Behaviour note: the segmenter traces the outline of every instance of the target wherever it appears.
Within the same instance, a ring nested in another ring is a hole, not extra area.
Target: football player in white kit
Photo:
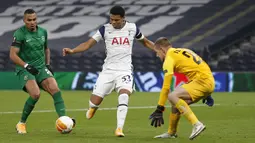
[[[86,114],[87,119],[91,119],[94,115],[99,106],[103,100],[104,97],[109,94],[114,90],[118,93],[119,97],[118,97],[117,120],[117,127],[115,133],[116,136],[120,137],[124,137],[123,128],[128,109],[128,105],[129,97],[133,90],[132,61],[132,52],[133,42],[135,38],[142,43],[146,47],[152,50],[154,43],[149,40],[141,33],[136,24],[125,21],[125,10],[120,6],[113,6],[110,11],[110,23],[106,24],[99,28],[97,32],[87,41],[81,44],[74,49],[66,48],[63,49],[63,56],[67,55],[86,51],[94,45],[100,40],[104,40],[106,48],[106,58],[103,65],[102,72],[100,73],[93,90],[89,103],[89,109]]]

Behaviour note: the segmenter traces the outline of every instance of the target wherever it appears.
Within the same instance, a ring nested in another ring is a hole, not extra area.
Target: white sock
[[[89,100],[89,107],[92,108],[98,108],[100,106],[96,105]]]
[[[121,94],[120,96],[119,94],[118,100],[119,106],[118,104],[117,113],[117,128],[119,128],[123,129],[123,128],[125,121],[128,109],[128,107],[129,95],[127,94]]]

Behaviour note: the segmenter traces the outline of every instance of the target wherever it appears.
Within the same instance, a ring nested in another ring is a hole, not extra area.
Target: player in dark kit
[[[16,65],[16,74],[19,80],[21,87],[25,91],[31,96],[26,100],[22,114],[21,119],[16,126],[16,129],[19,134],[23,134],[27,133],[26,128],[26,122],[28,117],[32,111],[40,96],[40,87],[49,93],[53,98],[56,111],[59,117],[61,116],[65,116],[65,106],[59,89],[56,81],[53,76],[53,72],[50,66],[50,51],[47,45],[47,31],[41,27],[37,26],[37,17],[35,11],[32,9],[27,9],[24,13],[24,23],[26,24],[14,32],[14,39],[11,46],[10,51],[10,58]]]

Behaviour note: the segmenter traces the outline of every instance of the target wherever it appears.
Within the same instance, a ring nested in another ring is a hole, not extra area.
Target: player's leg
[[[39,75],[36,76],[36,79],[39,84],[40,82],[41,87],[51,95],[54,101],[54,103],[55,109],[59,117],[64,116],[66,115],[65,108],[64,99],[63,101],[62,95],[57,83],[52,74],[46,67],[42,67],[44,68],[40,69]]]
[[[131,73],[127,72],[125,74],[125,72],[119,74],[116,79],[116,91],[117,91],[119,95],[118,100],[117,117],[117,127],[115,131],[115,135],[119,137],[124,137],[123,128],[125,123],[126,115],[127,117],[128,107],[129,97],[131,94],[133,90],[133,77]]]
[[[177,129],[178,123],[180,119],[181,115],[178,109],[173,106],[171,108],[171,112],[169,116],[169,124],[168,131],[162,134],[156,136],[153,138],[177,138]]]
[[[178,125],[181,115],[177,108],[173,106],[172,105],[172,110],[169,116],[169,121],[168,134],[174,137],[177,137],[177,129]]]
[[[200,92],[204,90],[203,89],[201,90],[197,89],[202,85],[200,85],[195,82],[191,82],[188,84],[186,84],[181,87],[176,88],[173,92],[169,94],[168,98],[172,105],[173,106],[175,106],[186,119],[193,125],[193,129],[191,135],[190,134],[190,139],[193,139],[201,133],[205,128],[205,127],[197,118],[191,109],[188,104],[185,100],[192,101],[194,102],[194,95],[198,95],[202,97],[200,99],[204,96],[204,92]],[[198,101],[197,98],[196,101]]]
[[[118,93],[119,93],[118,101],[117,112],[117,127],[115,131],[115,135],[119,137],[123,137],[125,136],[123,132],[123,128],[125,123],[126,115],[127,117],[128,107],[129,97],[131,93],[129,90],[125,89],[121,89]]]
[[[171,112],[169,116],[169,123],[168,134],[172,136],[172,138],[176,138],[177,136],[177,134],[178,124],[181,117],[181,114],[178,109],[174,106],[171,107]],[[193,103],[192,100],[185,100],[185,102],[189,105]]]
[[[52,97],[54,101],[54,106],[57,113],[59,117],[64,116],[66,115],[66,111],[64,101],[62,97],[62,94],[59,88],[58,87],[56,80],[52,77],[47,77],[49,78],[44,79],[41,83],[42,88],[49,93]]]
[[[113,74],[102,72],[101,72],[94,86],[94,88],[91,96],[89,102],[89,108],[87,112],[86,113],[86,117],[87,119],[91,119],[95,114],[99,106],[103,100],[105,96],[111,93],[113,89],[114,86],[113,77],[114,79]]]
[[[22,112],[21,118],[17,125],[16,124],[16,129],[19,134],[23,134],[27,133],[26,128],[26,122],[28,117],[34,108],[34,107],[38,100],[40,96],[40,91],[38,86],[33,75],[32,75],[27,72],[23,72],[23,73],[18,74],[21,84],[24,90],[30,95],[26,101]]]
[[[42,75],[41,76],[39,79],[39,80],[43,79],[45,80],[41,81],[41,85],[43,89],[49,93],[52,97],[54,101],[54,106],[57,113],[59,117],[64,116],[66,115],[66,111],[64,101],[62,97],[62,94],[55,79],[51,74],[47,73],[48,71],[46,68],[46,74]],[[76,121],[73,117],[72,119],[74,123],[73,128],[74,128],[76,124]],[[47,79],[44,79],[45,78]]]
[[[155,136],[154,138],[177,138],[177,134],[178,124],[181,117],[181,113],[179,111],[176,107],[172,106],[171,108],[171,112],[169,116],[169,124],[168,131],[165,133]],[[192,101],[188,101],[186,100],[187,103],[190,104],[192,103]]]
[[[97,110],[99,107],[99,106],[103,100],[104,95],[99,96],[99,95],[92,94],[89,101],[89,108],[87,112],[86,113],[86,117],[87,119],[91,119],[95,114]]]

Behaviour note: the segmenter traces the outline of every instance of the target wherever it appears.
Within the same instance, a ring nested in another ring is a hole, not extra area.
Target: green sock
[[[54,100],[55,109],[59,117],[64,116],[65,116],[65,107],[64,102],[61,95],[61,92],[60,91],[56,93],[52,96]]]
[[[30,96],[27,100],[24,106],[21,118],[21,122],[25,123],[28,117],[34,108],[35,105],[38,100],[34,99]]]

